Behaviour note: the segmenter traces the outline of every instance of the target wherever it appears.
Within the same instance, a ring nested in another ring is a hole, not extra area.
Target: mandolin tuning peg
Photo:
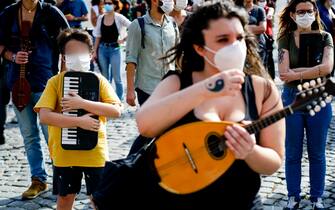
[[[316,101],[312,101],[312,105],[315,106],[317,105],[317,102]]]
[[[321,107],[325,107],[326,105],[325,101],[321,101],[320,104]]]
[[[309,96],[313,94],[313,91],[312,90],[308,90],[307,93]]]
[[[316,87],[313,91],[315,94],[319,92],[319,89],[317,88]]]
[[[315,112],[312,110],[309,111],[310,116],[315,116]]]
[[[316,81],[314,80],[312,80],[309,82],[311,87],[315,87],[316,83]]]
[[[317,104],[314,108],[314,109],[315,112],[319,112],[321,109],[322,108],[318,105]]]
[[[332,96],[327,96],[325,100],[326,103],[331,103],[332,99]]]
[[[327,97],[328,95],[327,91],[326,93],[325,91],[322,95],[323,97]]]
[[[317,78],[317,80],[316,80],[318,84],[321,84],[322,82],[321,78]]]
[[[308,89],[310,85],[308,82],[306,82],[302,85],[304,89]]]
[[[307,110],[311,110],[312,108],[312,106],[311,105],[307,105],[306,108]]]
[[[301,93],[301,97],[304,98],[306,97],[306,93]]]
[[[302,91],[303,88],[301,84],[299,84],[298,86],[297,84],[297,89],[300,91]]]

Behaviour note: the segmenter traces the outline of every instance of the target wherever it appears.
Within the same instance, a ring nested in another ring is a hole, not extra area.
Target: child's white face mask
[[[67,69],[71,71],[89,71],[90,67],[90,63],[91,59],[89,54],[87,53],[77,53],[79,54],[75,54],[65,55],[65,60]]]

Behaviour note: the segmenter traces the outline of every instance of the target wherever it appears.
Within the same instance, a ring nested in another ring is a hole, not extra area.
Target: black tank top
[[[252,208],[253,202],[260,187],[261,182],[259,174],[255,172],[242,160],[236,160],[230,168],[216,181],[208,187],[198,192],[188,195],[176,195],[166,191],[161,188],[160,193],[160,198],[158,203],[163,204],[156,209],[176,210],[187,209],[187,210],[194,209],[225,209],[248,210]],[[259,117],[255,100],[255,94],[251,76],[247,76],[241,90],[245,103],[245,120],[257,120]],[[171,75],[178,75],[181,83],[181,90],[193,84],[191,73],[179,73],[176,71],[169,71],[165,77],[165,78]],[[169,129],[188,123],[200,121],[194,114],[193,109]],[[259,142],[259,135],[256,135],[257,145]]]
[[[102,18],[101,27],[101,42],[106,43],[116,43],[118,40],[119,33],[115,22],[115,17],[113,24],[109,26],[106,26],[104,23],[104,19],[105,17]]]

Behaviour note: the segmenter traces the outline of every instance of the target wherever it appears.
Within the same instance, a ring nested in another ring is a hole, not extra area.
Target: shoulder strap
[[[145,34],[145,30],[144,26],[145,26],[144,18],[143,17],[139,17],[137,18],[141,31],[141,44],[142,48],[145,48],[144,40]]]
[[[245,82],[242,84],[242,88],[241,90],[245,103],[245,120],[257,120],[259,117],[256,102],[255,96],[255,92],[252,81],[252,77],[251,75],[247,75],[245,78]]]

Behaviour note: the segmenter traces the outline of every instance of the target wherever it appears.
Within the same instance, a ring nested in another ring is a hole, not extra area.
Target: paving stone
[[[0,206],[4,206],[10,204],[8,203],[14,202],[14,200],[7,198],[0,198]]]
[[[31,202],[27,203],[26,203],[22,206],[24,209],[31,210],[35,210],[40,208],[41,206],[35,203]]]

